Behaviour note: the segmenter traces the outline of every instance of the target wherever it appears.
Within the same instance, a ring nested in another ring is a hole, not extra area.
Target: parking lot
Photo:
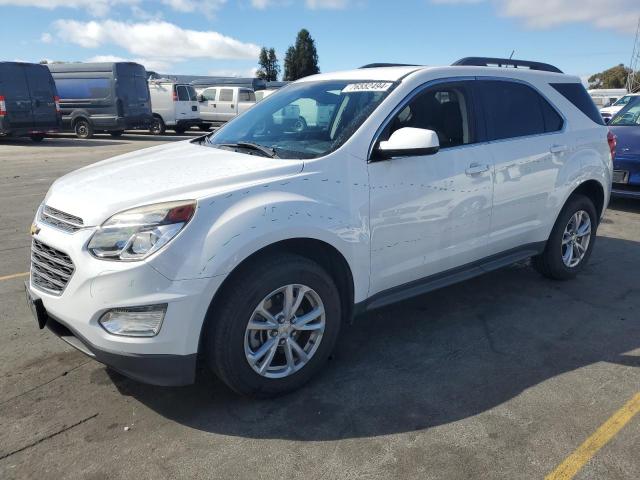
[[[319,377],[300,391],[275,400],[257,401],[238,397],[205,371],[196,385],[178,388],[153,387],[129,380],[91,360],[36,325],[26,305],[23,286],[29,266],[29,224],[50,183],[65,173],[115,155],[186,137],[133,135],[115,139],[105,134],[83,141],[66,134],[34,145],[29,139],[3,140],[0,149],[0,317],[0,479],[115,478],[297,478],[312,479],[393,478],[448,479],[471,478],[496,479],[545,478],[602,479],[640,479],[640,415],[634,415],[640,403],[640,201],[613,200],[600,227],[596,247],[587,269],[575,280],[561,283],[544,279],[523,263],[364,316],[345,328],[332,361]]]

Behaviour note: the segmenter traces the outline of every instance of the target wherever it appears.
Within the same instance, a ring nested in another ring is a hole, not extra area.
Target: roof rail
[[[561,70],[554,66],[549,64],[540,62],[523,60],[501,58],[483,57],[465,57],[453,63],[454,66],[492,66],[516,68],[526,68],[533,70],[559,73],[563,73]]]
[[[402,67],[417,66],[419,65],[412,64],[390,63],[372,63],[359,67],[359,69],[377,68],[386,67]]]

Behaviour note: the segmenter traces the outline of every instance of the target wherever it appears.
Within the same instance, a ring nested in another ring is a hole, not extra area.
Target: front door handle
[[[556,154],[563,153],[568,151],[568,146],[566,145],[552,145],[549,150],[550,152],[551,153]]]
[[[466,168],[465,173],[470,176],[477,175],[485,172],[489,170],[489,165],[485,164],[473,163]]]

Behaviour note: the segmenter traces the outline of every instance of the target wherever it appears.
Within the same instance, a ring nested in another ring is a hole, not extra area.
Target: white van
[[[233,86],[211,86],[198,90],[198,99],[200,106],[201,117],[204,129],[211,125],[220,125],[226,123],[253,106],[256,102],[256,96],[254,91],[249,88]]]
[[[149,87],[154,121],[150,129],[153,134],[160,135],[164,133],[167,128],[172,129],[178,134],[182,134],[188,129],[201,123],[196,90],[190,85],[177,83],[169,79],[149,80]]]

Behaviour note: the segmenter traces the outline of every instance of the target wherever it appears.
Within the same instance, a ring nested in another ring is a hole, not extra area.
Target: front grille
[[[40,215],[40,219],[42,222],[67,232],[72,233],[84,227],[84,224],[82,218],[63,212],[45,205],[42,209]]]
[[[33,238],[31,252],[31,282],[33,286],[52,294],[59,295],[64,291],[75,269],[74,265],[70,257],[66,254]]]

